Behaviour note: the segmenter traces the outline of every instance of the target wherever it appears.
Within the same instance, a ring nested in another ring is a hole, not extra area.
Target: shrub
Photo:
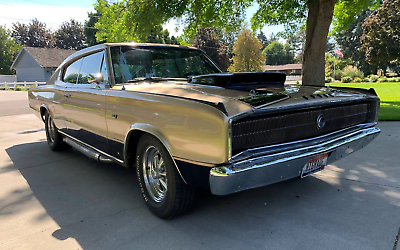
[[[362,82],[370,82],[370,79],[368,78],[364,78],[363,77]]]
[[[378,82],[376,81],[380,78],[376,75],[370,75],[369,80],[370,78],[370,82]]]
[[[333,78],[332,77],[328,77],[326,78],[325,79],[325,83],[329,83],[333,82]]]
[[[387,81],[386,77],[382,77],[377,80],[379,82],[386,82]]]
[[[343,77],[350,77],[351,79],[355,79],[355,77],[363,78],[364,76],[363,72],[359,70],[355,67],[351,65],[349,65],[345,67],[343,71]]]
[[[342,70],[337,70],[335,71],[333,76],[334,80],[341,80],[343,72]]]
[[[341,80],[342,83],[350,83],[352,80],[352,78],[350,77],[343,77]]]
[[[400,82],[400,77],[393,77],[391,78],[387,78],[387,82]]]
[[[353,81],[355,83],[359,83],[363,80],[361,78],[357,77],[355,77]]]

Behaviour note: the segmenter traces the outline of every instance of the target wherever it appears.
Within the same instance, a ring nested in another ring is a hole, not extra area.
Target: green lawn
[[[379,120],[384,121],[400,121],[400,82],[395,82],[373,83],[345,83],[335,82],[328,85],[332,86],[345,87],[364,88],[367,89],[374,88],[378,95],[381,101],[381,106],[380,111]]]

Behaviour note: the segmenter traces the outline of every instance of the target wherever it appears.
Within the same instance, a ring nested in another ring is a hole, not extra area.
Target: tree
[[[380,0],[265,0],[212,0],[206,1],[188,0],[184,1],[178,0],[165,1],[161,0],[125,0],[109,5],[106,0],[98,0],[96,7],[102,15],[96,26],[100,31],[96,34],[98,40],[106,37],[112,41],[120,41],[129,37],[135,37],[137,41],[144,40],[150,29],[173,18],[177,18],[186,24],[185,33],[189,36],[194,37],[198,27],[224,27],[232,30],[244,21],[246,8],[255,3],[259,4],[259,9],[252,18],[252,30],[257,30],[266,25],[283,24],[288,27],[292,27],[306,19],[306,40],[303,61],[303,84],[316,85],[324,85],[324,57],[329,29],[333,16],[335,4],[340,11],[335,11],[335,27],[340,29],[352,21],[355,14],[379,2]]]
[[[50,48],[54,46],[54,40],[52,32],[47,28],[45,23],[40,23],[37,19],[33,19],[29,24],[13,23],[13,29],[12,27],[11,37],[15,38],[16,43],[26,46],[33,47]]]
[[[0,75],[5,74],[12,74],[16,73],[12,70],[10,68],[16,56],[20,50],[21,49],[21,45],[15,43],[15,40],[10,37],[10,31],[8,30],[4,27],[0,25]]]
[[[226,28],[216,27],[212,27],[215,29],[215,33],[216,35],[222,43],[226,45],[227,52],[229,56],[229,58],[232,58],[233,56],[233,47],[236,40],[240,32],[245,28],[244,26],[240,26],[240,27],[234,30],[227,30]]]
[[[294,62],[294,55],[291,46],[287,43],[284,45],[278,41],[274,41],[268,45],[263,51],[263,53],[266,59],[266,64],[269,65],[278,65],[289,64]]]
[[[56,31],[54,35],[55,41],[55,46],[61,49],[78,50],[82,49],[82,48],[86,47],[85,41],[85,37],[83,31],[83,25],[71,18],[70,22],[64,22]]]
[[[263,50],[270,44],[275,41],[278,41],[279,40],[277,36],[273,33],[271,33],[269,38],[269,40],[261,30],[260,32],[257,36],[257,37],[261,42],[263,46],[262,49]]]
[[[216,34],[215,28],[199,28],[195,38],[193,42],[193,46],[198,48],[204,51],[223,71],[226,71],[229,65],[229,56],[227,52],[227,45],[219,40]]]
[[[361,50],[361,41],[360,39],[363,33],[362,25],[365,19],[373,12],[369,10],[365,10],[356,15],[354,22],[350,24],[348,29],[340,31],[339,33],[334,34],[335,39],[341,50],[345,58],[351,58],[356,64],[357,68],[363,71],[364,75],[377,74],[377,66],[370,65],[365,58],[365,51]],[[381,65],[382,68],[386,66]]]
[[[290,35],[287,41],[293,49],[294,53],[297,55],[302,55],[304,51],[304,47],[306,39],[306,34],[305,29],[300,28],[297,32],[293,33],[295,34]]]
[[[170,37],[169,34],[168,30],[164,30],[160,24],[153,29],[151,30],[151,34],[147,37],[147,41],[146,42],[152,43],[169,44],[173,44],[177,45],[181,44],[179,42],[174,36]]]
[[[84,24],[84,27],[83,32],[86,38],[86,42],[88,46],[92,46],[97,44],[104,43],[107,41],[105,40],[96,41],[96,34],[98,30],[94,27],[97,22],[98,22],[99,16],[100,14],[97,12],[89,12],[88,14],[89,20],[86,20]]]
[[[362,26],[363,30],[363,34],[361,37],[362,49],[365,53],[367,61],[373,64],[378,64],[384,62],[399,63],[400,53],[400,0],[385,0],[382,5],[377,11],[377,12],[366,19]]]
[[[262,43],[252,34],[250,30],[244,29],[239,35],[234,45],[233,49],[234,55],[232,59],[234,63],[229,67],[228,71],[235,72],[244,72],[261,71],[261,67],[264,63],[265,59],[261,51]]]

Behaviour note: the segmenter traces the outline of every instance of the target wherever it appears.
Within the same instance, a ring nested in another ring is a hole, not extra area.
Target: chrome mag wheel
[[[149,146],[145,151],[143,157],[143,178],[150,197],[156,202],[160,202],[164,199],[167,192],[167,184],[168,182],[167,177],[166,166],[161,154],[157,148],[153,146]]]

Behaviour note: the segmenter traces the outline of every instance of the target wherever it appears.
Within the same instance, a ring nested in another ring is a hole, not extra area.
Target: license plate
[[[328,153],[321,155],[311,158],[305,165],[302,170],[301,174],[301,178],[303,178],[315,173],[324,169],[327,163]]]

